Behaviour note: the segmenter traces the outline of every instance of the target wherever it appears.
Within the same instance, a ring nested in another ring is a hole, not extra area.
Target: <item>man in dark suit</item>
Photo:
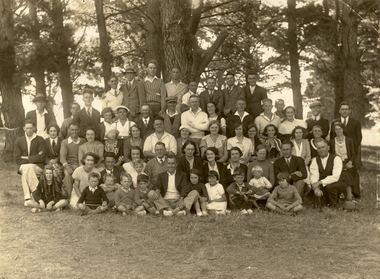
[[[304,181],[307,177],[307,172],[304,160],[300,157],[292,156],[293,144],[291,141],[287,140],[283,142],[281,149],[282,149],[283,156],[277,159],[273,164],[275,177],[276,179],[275,185],[278,185],[277,176],[280,172],[286,172],[290,174],[291,178],[291,184],[296,187],[301,197],[304,193]]]
[[[57,124],[50,124],[47,129],[49,133],[49,137],[45,139],[46,147],[45,165],[46,164],[55,164],[59,162],[60,158],[59,153],[60,155],[61,144],[63,140],[62,138],[58,136],[59,132],[59,128]]]
[[[140,129],[141,133],[141,137],[145,140],[145,138],[154,132],[153,122],[152,112],[148,104],[143,104],[145,105],[142,105],[140,110],[140,114],[137,118],[136,124]]]
[[[135,78],[136,76],[136,71],[132,68],[127,68],[125,72],[124,72],[127,79],[126,83],[122,85],[120,89],[123,93],[123,101],[122,105],[126,106],[130,111],[131,120],[136,123],[138,116],[139,108],[141,108],[143,104],[146,104],[146,98],[143,83]]]
[[[235,136],[235,131],[234,127],[235,123],[242,123],[243,127],[243,132],[244,136],[247,136],[248,127],[250,123],[254,123],[254,116],[250,115],[247,111],[245,111],[246,107],[246,103],[245,99],[240,99],[236,101],[236,109],[237,109],[235,113],[227,119],[227,127],[226,134],[227,138],[230,138]]]
[[[322,138],[324,138],[328,135],[329,129],[329,121],[321,116],[321,110],[322,104],[320,101],[316,101],[311,103],[309,107],[312,111],[312,118],[310,118],[306,120],[307,126],[307,137],[310,141],[313,137],[312,131],[313,127],[317,125],[321,127],[323,133]]]
[[[240,86],[236,85],[235,84],[234,74],[230,72],[229,71],[226,75],[226,86],[223,90],[224,100],[224,104],[223,113],[224,117],[228,118],[236,112],[236,101],[240,99],[245,99],[245,95],[243,90]]]
[[[203,111],[207,113],[207,103],[211,101],[215,103],[218,110],[217,114],[220,116],[223,110],[224,101],[223,92],[214,89],[216,85],[216,79],[210,76],[207,80],[207,89],[200,94],[200,106],[202,110]]]
[[[191,190],[188,185],[185,173],[176,171],[177,165],[177,159],[174,154],[167,157],[167,172],[160,173],[154,186],[153,189],[163,197],[172,210],[164,211],[164,216],[177,215],[185,215],[189,213],[192,206],[197,200],[199,196],[198,192],[195,190]]]
[[[77,123],[79,126],[79,137],[85,138],[85,130],[90,126],[94,128],[96,133],[96,138],[100,140],[99,122],[100,124],[100,112],[91,106],[94,99],[93,97],[93,93],[90,91],[85,91],[83,94],[83,100],[85,105],[83,109],[82,109],[76,114],[75,115],[72,121],[72,123]]]
[[[254,116],[254,118],[255,118],[263,112],[261,101],[268,98],[267,93],[265,89],[257,85],[256,82],[259,76],[255,73],[248,73],[247,78],[247,85],[243,87],[245,93],[245,97],[247,104],[247,110],[249,114]]]
[[[120,176],[122,172],[125,172],[122,166],[115,166],[116,162],[115,154],[110,152],[105,152],[103,158],[104,156],[105,169],[100,173],[101,175],[100,184],[106,183],[105,182],[105,175],[107,174],[111,174],[113,175],[115,179],[115,183],[121,184],[120,183]]]
[[[68,130],[69,127],[75,114],[79,112],[80,110],[80,105],[76,102],[74,102],[70,104],[70,110],[71,116],[63,120],[62,125],[60,131],[60,137],[63,139],[67,139],[65,138],[69,137]]]
[[[15,161],[18,166],[18,173],[21,174],[23,193],[24,191],[25,206],[28,206],[28,202],[31,198],[31,194],[35,191],[37,187],[39,182],[38,178],[43,172],[45,158],[46,152],[46,146],[45,141],[42,137],[38,136],[35,132],[35,125],[32,120],[28,119],[25,123],[24,127],[25,135],[22,136],[16,139],[14,147],[14,157]]]
[[[36,97],[33,99],[33,103],[37,106],[36,110],[29,111],[26,115],[26,120],[30,120],[34,123],[36,131],[35,130],[36,134],[44,138],[48,138],[48,134],[46,128],[51,124],[56,124],[56,120],[55,116],[53,112],[46,109],[47,99],[42,93],[37,93]]]

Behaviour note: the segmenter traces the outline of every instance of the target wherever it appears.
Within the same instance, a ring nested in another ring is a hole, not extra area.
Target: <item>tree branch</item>
[[[211,4],[206,7],[205,6],[202,12],[203,13],[207,12],[220,7],[224,5],[226,5],[233,2],[236,2],[236,0],[229,0],[231,1],[226,1],[226,2],[214,5]]]
[[[196,52],[198,53],[202,51],[198,44],[198,43],[197,39],[194,34],[189,31],[191,30],[189,30],[183,20],[179,21],[179,25],[180,25],[182,31],[187,38],[188,38],[192,45],[194,52]]]
[[[189,31],[194,35],[195,35],[197,30],[198,30],[199,23],[201,18],[203,5],[204,5],[203,1],[200,0],[200,3],[198,7],[192,10],[192,14],[191,19],[189,26]]]

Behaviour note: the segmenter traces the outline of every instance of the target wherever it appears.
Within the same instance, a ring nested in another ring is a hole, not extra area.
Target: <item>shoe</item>
[[[154,208],[153,207],[149,209],[148,210],[151,215],[157,214],[158,213],[159,215],[159,211],[158,211]]]
[[[202,211],[203,216],[208,216],[208,215],[207,211]]]
[[[55,211],[55,212],[59,212],[62,211],[62,208],[57,208]]]
[[[247,210],[243,209],[239,212],[241,212],[241,214],[246,215],[244,214],[248,214]]]
[[[146,215],[147,212],[144,210],[139,212],[136,214],[142,216]]]
[[[163,213],[163,215],[168,217],[169,216],[173,216],[173,212],[171,211],[164,210]]]
[[[24,206],[27,207],[28,205],[28,201],[31,199],[27,199],[25,200],[24,201]]]
[[[247,212],[249,214],[253,214],[253,210],[252,209],[248,209]]]
[[[31,212],[36,213],[40,212],[42,210],[38,208],[33,208],[32,207]]]
[[[177,216],[185,216],[186,215],[186,211],[184,210],[179,211],[176,215]]]
[[[198,212],[196,215],[198,216],[196,217],[202,217],[203,215],[203,213],[202,212]]]

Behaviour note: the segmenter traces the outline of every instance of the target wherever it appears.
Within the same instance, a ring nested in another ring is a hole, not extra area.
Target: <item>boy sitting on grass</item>
[[[302,204],[302,199],[297,190],[295,186],[289,184],[290,179],[291,179],[290,175],[286,172],[280,172],[277,177],[279,184],[273,191],[267,201],[266,207],[272,211],[282,214],[289,215],[294,215],[303,209]]]
[[[100,186],[105,192],[107,196],[109,202],[108,206],[112,208],[115,204],[115,191],[121,187],[121,185],[117,183],[115,183],[115,178],[112,173],[107,173],[104,177],[104,179],[105,183],[100,185]]]
[[[135,191],[132,187],[133,184],[131,175],[123,172],[121,175],[120,181],[121,187],[120,189],[116,190],[115,195],[115,205],[117,210],[121,212],[122,212],[123,215],[128,215],[132,214],[135,208],[135,201],[134,203],[135,195]]]
[[[236,209],[240,210],[241,214],[252,214],[253,212],[252,207],[255,201],[253,194],[259,190],[252,188],[248,183],[244,182],[245,176],[245,170],[239,167],[234,170],[233,178],[235,182],[228,186],[227,191],[230,195],[231,200]]]
[[[93,214],[97,214],[106,211],[108,207],[108,200],[107,196],[105,192],[102,188],[98,186],[100,179],[100,174],[98,173],[92,172],[88,174],[89,185],[83,190],[79,199],[77,203],[77,207],[82,211],[81,215]]]
[[[160,213],[156,210],[156,209],[154,205],[149,201],[148,194],[151,191],[152,186],[149,181],[149,177],[148,176],[144,174],[140,174],[137,178],[137,186],[135,189],[135,198],[134,200],[137,205],[135,212],[136,212],[140,215],[145,215],[148,210],[152,215]]]

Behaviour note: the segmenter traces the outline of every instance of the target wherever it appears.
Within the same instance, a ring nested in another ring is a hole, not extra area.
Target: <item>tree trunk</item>
[[[153,59],[157,60],[158,64],[157,75],[160,78],[161,72],[165,72],[165,63],[163,51],[162,41],[160,13],[160,0],[149,0],[146,4],[146,12],[147,16],[146,23],[147,32],[146,33],[146,43],[145,64],[149,61]]]
[[[14,84],[17,79],[16,74],[15,54],[13,38],[13,33],[14,27],[12,10],[13,2],[12,0],[0,0],[0,90],[2,97],[2,111],[4,118],[4,126],[10,129],[6,131],[6,141],[2,157],[4,161],[13,161],[13,155],[14,143],[22,128],[25,117],[25,113],[22,104],[22,98],[20,88]]]
[[[191,43],[187,37],[184,34],[178,22],[183,21],[187,24],[191,16],[191,4],[189,1],[177,0],[165,0],[161,2],[160,9],[162,24],[162,34],[165,58],[165,66],[166,70],[162,73],[165,81],[166,82],[170,81],[170,75],[169,75],[171,68],[175,66],[179,68],[185,81],[188,81],[188,76],[190,75],[192,62],[192,56]]]
[[[342,59],[342,48],[340,38],[340,15],[341,17],[340,10],[340,0],[335,0],[335,28],[333,36],[334,38],[334,50],[335,48],[334,57],[334,71],[333,75],[334,85],[335,100],[334,113],[335,118],[338,118],[340,116],[339,112],[339,108],[340,104],[344,99],[344,84],[343,73],[344,63]]]
[[[102,63],[105,92],[110,91],[110,87],[108,83],[112,73],[111,66],[111,57],[109,43],[109,37],[107,33],[106,25],[103,8],[103,0],[95,0],[95,4],[97,20],[97,24],[98,28],[100,43],[100,56]]]
[[[63,22],[63,6],[61,0],[52,0],[52,18],[54,27],[55,51],[55,55],[58,66],[58,75],[60,83],[62,97],[63,103],[63,107],[64,117],[66,118],[70,116],[70,105],[74,99],[73,97],[72,84],[70,77],[70,66],[68,62],[68,39],[65,30]]]
[[[31,29],[30,36],[32,40],[34,48],[34,53],[33,57],[30,62],[30,67],[32,75],[35,80],[36,84],[36,93],[41,93],[46,96],[45,72],[44,61],[45,59],[43,55],[44,47],[40,39],[40,31],[39,24],[37,16],[37,0],[28,0],[29,16],[31,23]]]
[[[296,9],[296,0],[288,0],[288,11],[287,15],[288,19],[288,32],[287,36],[289,48],[289,53],[291,76],[291,80],[293,95],[293,102],[296,109],[296,118],[301,119],[303,118],[303,111],[301,89],[300,77],[299,56],[297,42],[297,32]]]

